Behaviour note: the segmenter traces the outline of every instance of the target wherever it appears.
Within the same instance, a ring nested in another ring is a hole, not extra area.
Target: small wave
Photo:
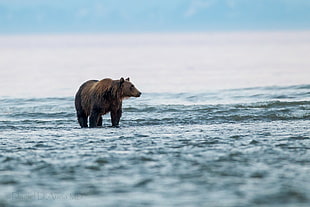
[[[237,104],[236,107],[243,108],[264,108],[266,109],[271,108],[282,108],[293,107],[310,106],[310,101],[274,101],[270,101],[266,102],[259,102],[247,104]]]
[[[289,88],[300,89],[310,89],[310,84],[304,84],[300,85],[292,86]]]
[[[267,102],[260,102],[241,104],[230,104],[208,105],[164,105],[159,107],[155,106],[144,106],[140,108],[138,107],[125,108],[124,111],[126,114],[125,120],[133,124],[151,125],[170,124],[203,124],[227,122],[269,121],[286,120],[288,121],[293,120],[310,120],[310,113],[308,109],[310,109],[310,101],[269,101]]]
[[[257,90],[272,91],[289,90],[294,89],[292,90],[305,89],[310,89],[310,84],[301,84],[299,85],[295,85],[283,86],[279,86],[273,85],[275,86],[270,86],[252,87],[242,88],[230,89],[226,89],[226,91],[257,91]]]
[[[70,112],[42,112],[32,113],[34,112],[26,113],[17,113],[19,112],[11,114],[8,116],[14,118],[20,119],[19,118],[37,119],[45,118],[49,119],[66,118],[72,117],[76,115]]]
[[[290,204],[305,203],[309,202],[310,199],[306,192],[303,192],[296,188],[292,187],[282,187],[284,188],[276,192],[268,194],[257,195],[253,200],[254,203],[259,205],[266,204],[272,205],[274,204],[279,205],[283,204],[284,205]]]
[[[289,138],[292,140],[303,140],[310,139],[310,137],[304,136],[293,136]]]

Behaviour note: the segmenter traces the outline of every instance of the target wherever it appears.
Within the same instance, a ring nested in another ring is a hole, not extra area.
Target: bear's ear
[[[129,76],[126,80],[126,81],[130,81],[130,80]]]
[[[121,86],[124,82],[124,80],[123,76],[120,80],[120,84]]]

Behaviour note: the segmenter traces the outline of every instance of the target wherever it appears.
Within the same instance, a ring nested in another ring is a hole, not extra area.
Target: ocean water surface
[[[309,188],[310,160],[310,111],[309,84],[289,87],[277,87],[255,88],[215,91],[203,93],[175,93],[165,94],[147,93],[138,99],[131,99],[124,102],[124,111],[120,128],[111,128],[109,116],[104,116],[104,127],[95,129],[80,129],[76,120],[72,97],[54,98],[0,98],[0,127],[1,131],[0,144],[1,148],[0,161],[1,206],[190,206],[254,206],[264,204],[268,206],[308,206],[310,202]]]
[[[59,40],[48,45],[46,37],[38,43],[36,37],[25,37],[27,42],[16,37],[2,39],[1,57],[0,132],[0,206],[185,206],[216,206],[220,207],[249,206],[280,206],[305,207],[310,205],[310,86],[307,82],[309,61],[303,53],[309,49],[301,44],[300,39],[288,35],[277,38],[263,34],[245,39],[229,35],[216,37],[207,35],[200,39],[189,37],[180,37],[185,43],[176,38],[159,40],[155,37],[150,45],[150,37],[138,41],[126,40],[120,43],[118,39],[110,45],[99,39],[100,45],[95,45],[96,41],[69,44],[71,40],[61,40],[68,46],[59,46]],[[116,78],[128,75],[143,93],[141,97],[124,100],[120,128],[112,128],[109,115],[103,116],[103,128],[81,129],[77,123],[74,106],[74,95],[80,83],[88,79],[110,77]],[[256,57],[248,56],[245,65],[237,64],[246,53],[236,45],[248,48],[257,48]],[[267,57],[265,47],[275,49],[268,54],[286,54],[291,58]],[[220,52],[209,49],[221,48],[225,63],[220,61]],[[281,43],[288,41],[290,51],[281,51],[284,47]],[[224,47],[236,52],[231,59]],[[253,38],[267,44],[260,46]],[[136,54],[129,53],[131,47]],[[159,69],[147,71],[149,67]],[[307,46],[310,41],[303,41]],[[162,50],[165,55],[157,53]],[[29,38],[34,40],[29,44]],[[244,69],[251,66],[251,70]]]

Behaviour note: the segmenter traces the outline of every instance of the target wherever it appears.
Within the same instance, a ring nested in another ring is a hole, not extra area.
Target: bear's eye
[[[134,85],[132,85],[131,84],[130,89],[133,89],[134,87]]]

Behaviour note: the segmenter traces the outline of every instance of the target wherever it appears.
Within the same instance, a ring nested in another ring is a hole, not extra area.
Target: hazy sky
[[[187,32],[196,31],[220,31],[243,30],[305,30],[310,29],[310,0],[0,0],[0,33],[4,34],[17,33],[83,33],[106,32],[164,32],[183,31]]]

